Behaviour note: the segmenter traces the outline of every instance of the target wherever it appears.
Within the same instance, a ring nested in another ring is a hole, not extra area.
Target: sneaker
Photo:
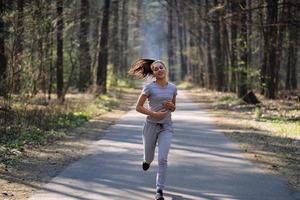
[[[160,189],[158,189],[156,193],[155,200],[164,200],[163,193],[164,192]]]
[[[146,171],[149,169],[150,166],[151,165],[145,162],[143,162],[142,165],[143,170]]]

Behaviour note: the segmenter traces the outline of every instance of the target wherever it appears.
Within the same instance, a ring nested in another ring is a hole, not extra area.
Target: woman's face
[[[166,69],[164,65],[162,63],[158,62],[156,64],[155,62],[152,66],[152,69],[154,77],[158,79],[164,79],[166,76]]]

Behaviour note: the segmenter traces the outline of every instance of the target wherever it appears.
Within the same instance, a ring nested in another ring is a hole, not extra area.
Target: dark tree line
[[[299,78],[299,62],[297,58],[299,54],[299,19],[300,3],[296,0],[184,0],[167,0],[163,1],[155,0],[57,0],[52,2],[44,0],[31,1],[27,0],[0,0],[0,95],[6,98],[13,94],[19,95],[23,94],[33,96],[42,91],[49,99],[55,90],[58,98],[62,103],[69,88],[76,89],[81,92],[94,91],[98,94],[107,93],[107,85],[117,85],[120,79],[124,79],[130,63],[140,57],[147,57],[143,48],[154,48],[152,43],[156,43],[158,54],[167,61],[169,68],[169,77],[171,81],[187,80],[201,86],[220,91],[233,91],[241,98],[248,92],[253,90],[261,93],[271,99],[275,98],[281,89],[296,91]],[[155,40],[150,40],[147,36],[156,36]],[[148,41],[147,46],[142,44]],[[160,23],[156,22],[165,19]]]
[[[168,13],[168,49],[169,65],[175,65],[179,63],[180,68],[177,75],[178,79],[186,79],[202,86],[220,91],[229,91],[236,92],[239,97],[243,97],[249,91],[255,90],[265,95],[267,98],[274,99],[281,89],[296,90],[299,77],[299,62],[297,58],[299,54],[299,38],[300,22],[299,17],[300,5],[299,1],[293,0],[238,0],[234,1],[224,0],[210,0],[200,1],[192,0],[182,1],[168,0],[166,3],[166,10]],[[187,62],[183,57],[183,51],[186,54]],[[183,36],[182,30],[189,36],[187,37]],[[179,41],[176,46],[174,41]],[[171,75],[171,80],[176,79]],[[178,27],[178,31],[173,27]]]
[[[12,94],[24,94],[32,96],[41,91],[51,97],[52,92],[55,91],[59,100],[63,102],[66,93],[70,87],[75,88],[82,92],[92,89],[99,94],[107,92],[107,71],[112,68],[114,80],[111,84],[116,85],[118,78],[125,77],[128,67],[128,62],[129,48],[128,42],[129,34],[132,34],[129,29],[129,12],[137,12],[136,1],[118,0],[107,0],[103,1],[91,0],[57,0],[53,2],[44,0],[31,1],[25,0],[10,1],[8,0],[0,0],[0,7],[1,14],[0,23],[0,96],[7,97]]]

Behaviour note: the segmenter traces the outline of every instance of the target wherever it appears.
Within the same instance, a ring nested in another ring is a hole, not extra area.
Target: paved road
[[[223,134],[218,132],[205,112],[199,110],[199,106],[193,103],[180,92],[178,96],[177,110],[173,116],[175,131],[169,156],[169,167],[165,200],[238,200],[291,200],[297,198],[288,190],[286,181],[278,177],[266,174],[244,158],[236,145],[229,141]],[[119,122],[108,130],[104,138],[96,142],[87,149],[86,156],[68,167],[41,190],[36,192],[30,200],[65,200],[70,199],[93,200],[149,200],[154,199],[155,176],[157,165],[156,160],[147,173],[141,170],[142,152],[141,133],[144,117],[134,111],[130,112],[123,116]]]

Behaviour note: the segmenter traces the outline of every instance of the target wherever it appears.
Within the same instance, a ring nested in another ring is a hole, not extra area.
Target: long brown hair
[[[138,79],[142,79],[148,76],[153,74],[153,72],[151,68],[151,64],[156,61],[152,59],[139,59],[133,63],[128,71],[128,74],[133,76]]]

